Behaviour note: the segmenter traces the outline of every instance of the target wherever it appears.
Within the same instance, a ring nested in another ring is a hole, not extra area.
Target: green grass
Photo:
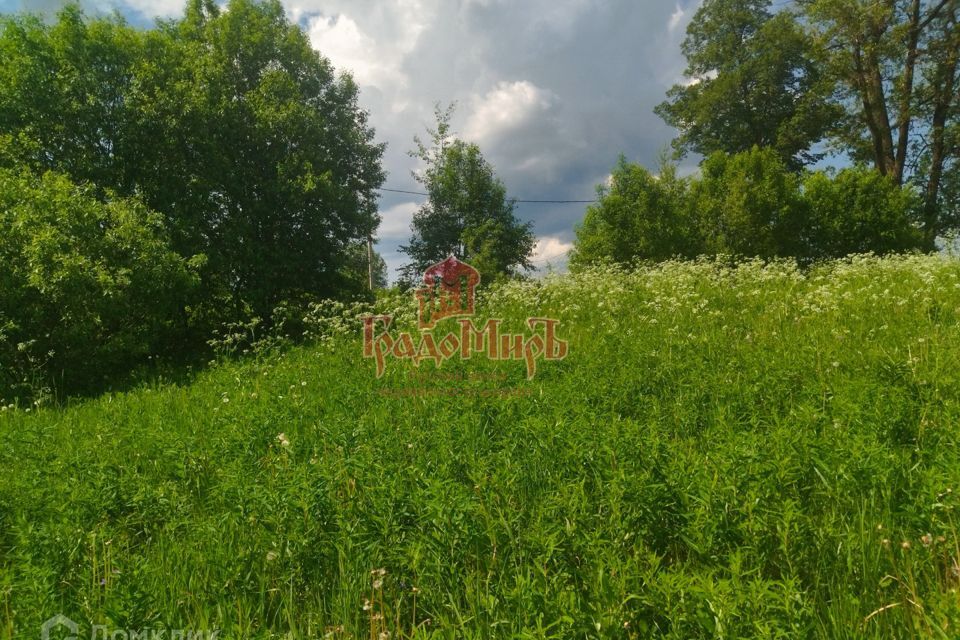
[[[960,262],[938,257],[856,258],[802,273],[784,264],[725,267],[710,263],[671,263],[627,273],[607,270],[494,289],[481,302],[479,316],[505,317],[516,329],[529,314],[558,317],[571,352],[563,362],[541,362],[535,379],[526,381],[523,362],[450,361],[439,373],[475,376],[459,387],[521,391],[494,398],[476,394],[389,398],[378,391],[420,385],[432,369],[391,361],[381,381],[361,354],[359,332],[340,332],[312,346],[219,364],[187,386],[157,384],[60,409],[6,410],[0,416],[0,637],[38,637],[41,622],[59,612],[83,623],[122,628],[221,629],[220,638],[314,637],[473,638],[952,638],[960,636],[958,506],[960,482]],[[457,382],[433,374],[433,389],[452,388]]]

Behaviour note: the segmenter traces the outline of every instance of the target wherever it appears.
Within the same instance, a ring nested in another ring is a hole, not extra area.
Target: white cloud
[[[382,218],[380,226],[378,230],[378,237],[384,239],[388,238],[406,241],[411,234],[410,227],[414,213],[418,210],[420,205],[415,202],[404,202],[390,207],[380,212]]]
[[[668,22],[668,31],[673,32],[683,24],[686,13],[680,5],[675,5],[675,10],[671,15]]]
[[[355,21],[346,15],[340,14],[332,16],[316,16],[308,20],[308,32],[313,46],[331,61],[339,71],[349,71],[360,86],[371,86],[384,88],[393,82],[402,82],[403,78],[394,58],[381,49],[373,39],[361,30]]]
[[[403,70],[404,60],[416,47],[422,32],[429,26],[431,9],[419,0],[397,0],[391,3],[379,4],[365,12],[359,11],[356,4],[346,4],[352,15],[345,11],[325,13],[324,9],[315,12],[312,2],[293,2],[288,4],[288,10],[295,21],[306,15],[307,30],[313,46],[331,61],[338,70],[349,70],[360,87],[375,87],[386,90],[406,87],[409,79]]]
[[[543,267],[548,263],[556,265],[561,263],[565,264],[568,259],[568,252],[573,248],[573,244],[562,240],[558,237],[554,236],[543,236],[538,238],[531,260],[537,268]]]
[[[474,96],[472,113],[467,122],[464,133],[465,138],[472,141],[483,142],[495,139],[544,116],[559,99],[551,92],[540,88],[527,80],[510,82],[502,81],[482,97]]]

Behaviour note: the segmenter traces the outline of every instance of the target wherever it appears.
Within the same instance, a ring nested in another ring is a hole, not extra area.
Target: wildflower
[[[906,541],[901,542],[901,548],[904,550],[908,550],[912,547],[910,542],[905,540]]]
[[[281,433],[277,435],[277,439],[281,446],[285,447],[289,447],[290,442],[285,433]]]
[[[363,610],[365,611],[369,611],[372,607],[370,600],[366,599],[364,601]]]
[[[884,548],[889,548],[890,544],[890,540],[886,538],[885,538],[881,540],[881,543]]]
[[[383,584],[383,580],[378,578],[373,583],[373,588],[374,590],[378,590],[382,588]]]
[[[225,396],[222,398],[222,402],[225,404],[230,402],[229,398]]]
[[[921,537],[921,541],[924,546],[929,546],[933,543],[933,538],[931,534],[927,533]]]

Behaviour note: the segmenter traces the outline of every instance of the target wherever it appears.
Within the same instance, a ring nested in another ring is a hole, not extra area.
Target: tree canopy
[[[898,187],[891,178],[861,164],[838,171],[813,171],[801,176],[790,170],[772,148],[755,147],[737,154],[713,153],[702,162],[699,175],[684,179],[677,178],[676,167],[666,162],[656,176],[621,157],[608,185],[598,187],[599,202],[588,209],[583,223],[577,229],[571,269],[608,261],[627,264],[638,261],[720,255],[764,258],[793,257],[804,263],[866,252],[880,254],[916,250],[924,243],[917,222],[922,200],[915,190]]]
[[[0,19],[0,130],[11,134],[17,158],[38,170],[53,169],[123,196],[135,195],[164,216],[175,249],[183,256],[207,255],[203,276],[206,304],[248,306],[265,315],[277,301],[304,292],[330,296],[342,290],[349,246],[371,234],[378,222],[375,191],[385,177],[379,163],[384,147],[374,142],[374,132],[357,103],[357,87],[348,75],[337,75],[330,63],[313,49],[305,33],[287,20],[279,1],[231,0],[223,11],[212,3],[190,0],[184,17],[147,31],[135,30],[117,19],[86,20],[76,6],[67,6],[51,26],[29,15]]]
[[[414,282],[427,267],[452,255],[473,265],[488,280],[501,276],[511,275],[531,266],[529,259],[535,240],[530,223],[521,223],[514,214],[515,203],[506,197],[506,189],[476,145],[450,136],[452,106],[445,111],[436,110],[437,128],[430,131],[431,139],[429,146],[416,137],[417,149],[410,154],[424,162],[423,171],[413,175],[426,189],[429,195],[427,202],[414,214],[411,240],[400,249],[412,259],[404,268],[404,280]]]
[[[383,150],[358,103],[358,89],[348,74],[337,74],[329,61],[313,49],[304,31],[287,19],[279,1],[231,0],[224,8],[205,0],[190,0],[183,17],[140,31],[117,17],[88,19],[76,5],[66,5],[51,23],[30,15],[0,16],[0,202],[4,219],[2,290],[0,294],[0,351],[6,366],[28,352],[17,345],[31,345],[45,353],[46,371],[73,372],[85,358],[92,362],[86,380],[105,370],[118,371],[157,347],[157,338],[189,350],[205,343],[213,328],[254,315],[269,319],[274,306],[286,301],[346,296],[367,289],[366,267],[358,278],[357,247],[375,232]]]
[[[697,11],[688,27],[682,50],[687,60],[686,82],[673,86],[667,93],[668,100],[656,107],[655,111],[680,132],[673,145],[680,156],[690,152],[708,155],[716,151],[738,153],[756,146],[773,148],[787,166],[796,169],[820,157],[812,148],[831,131],[840,114],[840,108],[826,100],[832,90],[813,42],[789,12],[772,13],[768,0],[706,0]]]

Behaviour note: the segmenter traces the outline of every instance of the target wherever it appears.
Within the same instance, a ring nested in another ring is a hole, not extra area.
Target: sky
[[[282,0],[289,18],[306,30],[315,48],[332,61],[338,71],[351,73],[360,88],[360,105],[369,112],[379,141],[388,143],[383,165],[388,173],[385,188],[422,191],[411,175],[418,162],[408,156],[415,135],[426,137],[426,128],[434,123],[434,104],[457,103],[452,129],[461,138],[478,144],[513,198],[528,200],[589,200],[596,196],[596,186],[605,181],[620,154],[653,170],[675,133],[652,111],[672,84],[682,82],[685,63],[679,47],[698,0]],[[583,217],[587,204],[519,204],[515,213],[522,221],[531,221],[538,240],[533,262],[538,269],[564,270],[576,225]],[[397,249],[409,240],[412,215],[425,200],[418,196],[384,192],[380,201],[381,225],[376,246],[394,275],[407,258]],[[132,24],[149,27],[155,19],[181,16],[186,0],[84,0],[80,3],[89,14],[118,10]],[[53,12],[63,3],[58,0],[0,0],[0,11]]]

